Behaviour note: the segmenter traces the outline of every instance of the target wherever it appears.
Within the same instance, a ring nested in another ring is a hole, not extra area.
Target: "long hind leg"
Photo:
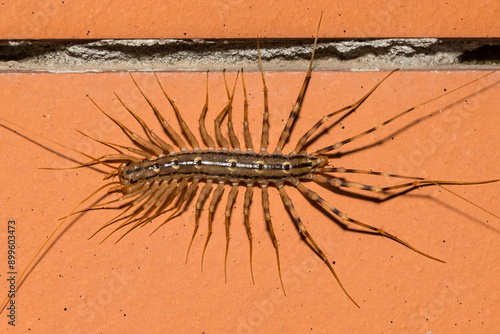
[[[427,186],[437,186],[444,190],[465,201],[479,209],[499,219],[500,217],[492,212],[478,205],[464,197],[449,189],[444,187],[443,185],[474,185],[498,182],[500,179],[473,181],[459,181],[433,180],[419,177],[407,176],[382,172],[353,169],[347,169],[343,167],[328,167],[319,169],[318,172],[314,172],[312,179],[317,182],[330,184],[335,187],[342,187],[371,191],[377,193],[389,192],[390,190],[407,188],[405,191],[413,188],[417,188]],[[415,181],[384,187],[374,186],[348,181],[334,177],[318,175],[318,173],[329,173],[331,172],[343,174],[345,173],[374,175],[394,178],[409,179]],[[392,196],[399,195],[396,193],[392,193]]]
[[[359,308],[359,306],[349,294],[342,284],[338,276],[334,270],[330,262],[327,257],[324,253],[319,247],[314,240],[307,230],[304,224],[303,224],[294,207],[291,199],[286,192],[282,185],[278,185],[279,192],[281,196],[283,202],[290,213],[302,236],[304,236],[309,243],[310,243],[317,253],[327,265],[331,272],[334,276],[338,283],[341,288],[350,300]]]
[[[419,104],[404,111],[371,128],[365,131],[346,139],[320,149],[314,152],[314,154],[325,154],[332,151],[340,148],[344,145],[348,143],[352,142],[360,138],[377,130],[401,117],[431,102],[436,100],[472,84],[496,72],[491,72],[474,80],[455,88],[444,93],[436,97]]]
[[[297,189],[307,197],[316,202],[327,211],[332,213],[341,219],[341,220],[355,224],[371,231],[391,239],[424,256],[439,262],[444,262],[444,261],[419,250],[408,243],[381,228],[378,228],[368,224],[355,220],[351,218],[346,214],[342,212],[327,202],[315,192],[309,189],[297,180],[291,180]]]
[[[299,153],[302,149],[302,148],[310,137],[313,134],[326,122],[330,119],[329,118],[341,113],[347,110],[351,110],[348,112],[353,112],[364,102],[365,102],[372,93],[390,76],[398,70],[394,70],[388,74],[380,81],[367,93],[361,98],[353,104],[346,106],[340,109],[322,117],[318,122],[299,139],[295,148],[292,152],[295,153]]]
[[[415,181],[398,184],[393,186],[381,187],[364,184],[345,180],[333,177],[327,177],[320,175],[313,175],[312,179],[317,182],[321,183],[325,183],[335,187],[342,187],[369,191],[377,193],[383,192],[387,192],[391,190],[406,188],[416,188],[425,186],[440,185],[471,185],[482,184],[496,182],[499,180],[474,181],[470,182],[451,181],[441,180],[433,180],[421,178],[414,178]]]
[[[290,134],[291,129],[301,109],[310,79],[311,79],[312,67],[314,57],[318,38],[320,25],[321,24],[322,14],[319,21],[315,39],[313,49],[309,66],[308,71],[305,78],[299,94],[295,103],[291,111],[286,124],[281,134],[276,147],[275,152],[276,154],[280,154]]]

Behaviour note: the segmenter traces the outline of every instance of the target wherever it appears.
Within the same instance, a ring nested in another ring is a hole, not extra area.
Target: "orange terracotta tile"
[[[256,285],[251,284],[248,260],[248,243],[242,217],[242,187],[232,218],[227,284],[223,283],[224,237],[223,214],[226,194],[216,213],[215,230],[205,258],[204,273],[199,273],[200,257],[206,232],[206,211],[187,266],[183,263],[194,223],[192,208],[149,238],[156,224],[136,231],[116,245],[114,237],[100,245],[106,231],[88,242],[87,238],[116,213],[92,212],[76,218],[38,264],[18,292],[17,301],[17,328],[7,326],[3,313],[1,328],[13,332],[51,333],[134,332],[236,333],[371,332],[494,332],[496,318],[498,269],[499,237],[494,218],[446,192],[430,186],[379,204],[312,185],[325,198],[354,218],[384,228],[429,253],[445,260],[446,265],[431,261],[391,241],[378,237],[343,230],[291,188],[289,192],[308,229],[329,257],[347,290],[361,306],[359,310],[349,302],[324,264],[299,237],[274,188],[271,192],[271,210],[280,246],[282,270],[287,296],[281,293],[273,247],[263,221],[259,190],[255,190],[251,217],[254,234],[254,268]],[[102,6],[102,2],[56,1],[0,2],[0,39],[151,38],[213,38],[312,37],[321,11],[325,11],[321,37],[499,37],[500,25],[495,15],[500,10],[498,1],[462,2],[352,1],[332,5],[332,1],[284,2],[213,1],[195,5],[177,1],[143,3],[121,1]],[[437,179],[475,180],[499,177],[497,98],[500,92],[498,73],[448,97],[439,100],[342,149],[343,155],[335,165],[433,177]],[[135,124],[118,105],[112,92],[120,93],[149,123],[157,125],[127,74],[0,74],[0,115],[37,133],[92,155],[106,154],[108,150],[82,137],[75,129],[104,140],[125,143],[124,135],[89,102],[87,94],[127,124]],[[17,128],[18,135],[0,126],[0,147],[4,175],[1,203],[1,222],[16,219],[18,269],[24,268],[53,229],[84,197],[103,184],[102,174],[90,169],[47,171],[38,167],[70,167],[83,158]],[[363,108],[316,141],[311,147],[318,148],[362,131],[407,108],[479,76],[485,72],[399,72],[380,88]],[[382,77],[382,73],[314,73],[301,117],[293,130],[292,143],[323,115],[355,100]],[[204,101],[204,73],[160,73],[160,77],[176,101],[188,123],[194,127]],[[275,143],[305,74],[292,72],[267,74],[271,111],[271,143]],[[499,185],[453,186],[456,192],[498,214]],[[251,126],[255,143],[259,137],[262,108],[262,87],[258,72],[245,75],[250,95]],[[220,73],[210,74],[210,121],[226,101]],[[176,121],[150,73],[135,75],[170,120]],[[236,125],[241,137],[242,96],[240,86],[235,100]],[[354,177],[363,182],[391,184],[392,180]],[[6,229],[1,229],[0,240],[6,240]],[[7,263],[2,251],[0,262]]]
[[[498,299],[499,238],[496,219],[448,193],[431,186],[380,204],[311,185],[334,205],[356,219],[386,229],[428,253],[446,260],[446,265],[429,260],[387,239],[343,230],[289,186],[289,192],[305,224],[334,265],[346,289],[362,307],[358,310],[345,296],[324,264],[300,238],[274,189],[271,189],[271,210],[279,242],[286,296],[281,293],[273,247],[263,221],[259,189],[255,190],[251,213],[254,236],[254,268],[256,285],[251,284],[248,259],[248,242],[242,218],[242,187],[232,216],[227,285],[224,281],[223,265],[225,240],[223,218],[225,199],[217,209],[214,233],[206,254],[204,271],[200,274],[200,257],[206,232],[207,214],[202,213],[201,226],[187,265],[183,263],[194,223],[192,203],[187,212],[148,238],[157,223],[134,232],[116,245],[116,236],[100,245],[108,230],[87,241],[88,236],[117,213],[97,211],[77,216],[40,261],[21,288],[16,299],[18,314],[16,332],[2,319],[1,327],[9,332],[126,333],[256,333],[275,332],[288,333],[363,332],[406,333],[494,332]],[[454,180],[485,180],[500,176],[497,102],[499,73],[423,107],[371,135],[343,147],[344,156],[334,161],[334,165]],[[110,151],[82,137],[75,129],[103,140],[126,143],[123,134],[85,98],[87,94],[112,114],[138,129],[113,97],[114,90],[158,130],[152,114],[126,74],[0,74],[0,104],[1,116],[48,138],[96,156]],[[3,178],[1,200],[1,222],[16,218],[17,260],[21,270],[57,225],[59,218],[68,214],[85,196],[103,184],[103,174],[91,169],[48,171],[39,167],[68,167],[86,159],[19,129],[17,134],[0,127],[0,146]],[[403,110],[480,76],[485,72],[397,72],[360,109],[311,145],[310,149],[319,148],[369,128]],[[355,101],[382,77],[384,73],[360,72],[314,72],[304,106],[291,138],[292,144],[324,114]],[[196,119],[204,102],[204,73],[162,73],[158,74],[188,122],[198,135]],[[304,73],[268,73],[266,77],[270,91],[271,143],[275,143],[302,82]],[[448,187],[457,193],[498,214],[499,184]],[[251,128],[255,143],[259,137],[262,108],[262,86],[258,72],[244,75],[250,95]],[[175,117],[149,73],[134,75],[166,116],[175,123]],[[220,73],[210,74],[210,121],[225,104],[225,93]],[[241,138],[242,93],[239,85],[235,99],[236,127]],[[393,180],[357,177],[351,178],[380,185],[393,184]],[[7,246],[5,227],[0,233],[2,250]],[[6,262],[3,250],[0,259],[3,269]],[[1,288],[5,290],[4,269]]]
[[[5,1],[0,2],[0,38],[5,39],[155,38],[253,38],[257,36],[278,38],[287,37],[310,37],[322,10],[325,14],[321,32],[322,37],[358,38],[399,37],[500,37],[500,24],[497,15],[500,11],[500,3],[496,0],[486,0],[479,2],[442,0],[438,1],[384,1],[380,0],[360,1],[275,1],[269,2],[240,0],[236,1],[222,0],[201,2],[177,1],[156,1],[140,2],[128,0],[108,2],[104,6],[102,1],[88,1],[82,2],[68,0],[46,1]]]

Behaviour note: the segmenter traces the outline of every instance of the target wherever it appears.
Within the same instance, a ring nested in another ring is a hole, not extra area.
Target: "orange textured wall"
[[[106,2],[92,0],[83,2],[70,0],[28,1],[7,1],[0,2],[0,37],[7,39],[65,39],[100,38],[253,38],[257,35],[264,37],[308,37],[312,35],[310,27],[315,25],[322,10],[325,16],[322,32],[323,37],[367,38],[378,37],[500,37],[500,24],[495,13],[500,12],[500,3],[495,0],[477,2],[449,0],[429,1],[385,1],[381,0],[329,1],[292,1],[280,0],[267,2],[238,0],[194,1],[149,1],[141,3],[129,0]]]
[[[149,237],[154,225],[137,230],[116,245],[114,237],[100,245],[106,231],[89,241],[88,237],[117,213],[92,212],[76,218],[29,275],[17,295],[17,327],[8,326],[2,313],[0,327],[11,333],[323,333],[494,333],[498,326],[499,220],[438,188],[429,187],[380,203],[312,185],[323,197],[355,219],[383,228],[422,250],[445,260],[445,264],[432,261],[382,237],[343,230],[290,186],[288,190],[308,230],[329,257],[342,282],[361,308],[357,309],[341,291],[329,270],[298,235],[275,190],[271,189],[271,211],[279,243],[286,298],[280,288],[273,247],[263,219],[259,192],[256,188],[250,215],[255,236],[253,262],[256,285],[252,285],[248,261],[248,243],[242,217],[242,187],[232,217],[227,284],[223,269],[225,239],[223,215],[227,190],[217,210],[213,236],[206,254],[204,271],[200,274],[200,257],[206,234],[207,214],[205,210],[187,265],[183,263],[194,223],[192,206],[180,217]],[[122,2],[103,7],[102,2],[80,4],[68,0],[20,5],[9,1],[3,1],[1,38],[97,38],[108,37],[237,38],[261,36],[274,37],[309,37],[314,33],[320,11],[325,10],[321,36],[359,37],[414,36],[463,37],[498,37],[500,29],[494,15],[498,1],[475,3],[453,1],[431,2],[436,6],[378,1],[332,5],[328,2],[274,2],[274,6],[241,1],[216,1],[198,5],[155,3],[139,6]],[[500,176],[498,96],[500,77],[497,73],[424,107],[369,136],[344,147],[345,156],[333,162],[338,166],[454,180],[488,180]],[[107,154],[108,150],[82,137],[75,129],[109,142],[126,142],[119,129],[90,103],[87,94],[109,112],[138,129],[115,100],[115,91],[160,132],[150,111],[125,73],[46,74],[38,73],[4,73],[0,75],[0,116],[46,137],[92,155]],[[49,171],[38,167],[70,167],[81,157],[15,127],[17,134],[0,126],[0,149],[2,172],[0,249],[6,249],[6,220],[17,219],[18,266],[23,269],[56,226],[84,197],[103,184],[103,175],[92,169]],[[318,139],[310,148],[320,148],[374,126],[397,113],[486,74],[482,71],[434,72],[399,72],[395,73],[355,114]],[[323,115],[352,102],[368,91],[386,73],[374,72],[314,72],[302,112],[290,138],[292,144]],[[205,100],[205,73],[162,73],[158,75],[198,136],[196,120]],[[274,72],[265,74],[270,93],[271,145],[275,143],[302,83],[304,73]],[[245,75],[249,96],[253,142],[258,143],[263,106],[261,78],[255,65]],[[460,195],[498,214],[499,185],[449,187]],[[150,73],[133,74],[170,121],[176,119]],[[210,122],[226,102],[221,73],[210,73]],[[238,85],[235,101],[235,124],[241,140],[242,93]],[[382,185],[396,181],[353,176],[354,180]],[[2,291],[5,289],[5,251],[0,252]]]

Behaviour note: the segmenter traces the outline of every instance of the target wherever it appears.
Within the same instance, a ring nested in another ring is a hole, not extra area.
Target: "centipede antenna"
[[[33,135],[49,142],[63,148],[79,154],[90,159],[95,159],[95,158],[85,153],[75,149],[69,147],[52,140],[34,132],[19,125],[10,121],[0,117],[0,121],[3,121],[21,129]]]

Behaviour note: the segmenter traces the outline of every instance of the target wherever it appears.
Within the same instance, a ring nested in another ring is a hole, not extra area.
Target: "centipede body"
[[[481,164],[480,161],[488,160],[495,156],[490,153],[481,153],[471,152],[470,146],[473,141],[466,138],[462,143],[466,145],[460,146],[454,146],[456,141],[464,139],[465,138],[457,138],[450,145],[450,141],[446,141],[446,145],[442,144],[447,149],[454,148],[445,156],[435,156],[440,154],[435,154],[425,155],[425,157],[430,157],[427,162],[429,167],[425,171],[429,170],[429,173],[435,177],[439,177],[439,175],[432,174],[436,171],[433,169],[435,165],[439,165],[449,163],[450,159],[450,155],[457,154],[461,154],[459,160],[453,157],[453,161],[459,161],[464,165],[453,164],[456,166],[465,166],[462,168],[453,168],[456,173],[452,175],[454,179],[466,179],[470,177],[469,170],[474,170],[478,175],[482,173],[490,173],[497,175],[492,171],[491,166],[486,166],[485,164]],[[245,282],[249,283],[250,281],[247,264],[247,255],[246,238],[244,230],[242,227],[242,222],[236,217],[241,217],[238,213],[238,207],[240,207],[240,211],[243,201],[241,196],[237,198],[235,213],[232,218],[232,233],[233,235],[231,240],[239,240],[238,243],[242,246],[231,244],[231,250],[230,254],[238,254],[236,264],[235,266],[234,262],[230,262],[229,271],[229,285],[234,284],[244,284],[238,282]],[[68,187],[68,183],[73,183],[72,181],[68,181],[67,177],[75,178],[73,179],[76,180],[83,177],[87,180],[86,183],[95,176],[95,173],[90,170],[82,170],[67,172],[39,171],[35,169],[32,174],[40,175],[35,177],[35,179],[49,180],[52,182],[60,182],[65,185],[64,192],[59,198],[63,198],[65,203],[70,199],[78,198],[82,193],[86,194],[95,189],[97,184],[89,185],[87,189],[83,186],[78,188]],[[283,91],[286,87],[280,88],[284,85],[276,85],[273,81],[273,76],[268,77],[268,86],[272,89],[271,87],[279,87],[279,93],[276,88],[274,94],[271,94],[270,103],[271,109],[271,113],[275,113],[271,121],[271,128],[279,129],[278,133],[281,129],[281,119],[286,117],[289,111],[291,103],[294,100],[297,89],[301,82],[303,75],[303,73],[295,75],[296,81],[297,82],[293,88],[288,88],[290,91],[288,96],[284,95]],[[68,85],[66,80],[70,80],[61,76],[55,79],[60,80],[61,84],[60,86],[66,86],[66,92],[71,91],[71,95],[74,97],[79,95],[83,96],[81,99],[85,100],[84,95],[89,94],[93,96],[99,96],[99,102],[106,110],[112,112],[115,116],[117,112],[123,114],[123,110],[118,111],[118,107],[116,110],[112,103],[107,102],[105,98],[100,98],[103,96],[112,96],[112,90],[119,92],[121,88],[120,85],[123,85],[123,81],[127,81],[125,92],[129,94],[131,99],[126,101],[132,103],[137,100],[140,100],[140,96],[134,96],[134,89],[129,80],[125,77],[120,78],[117,75],[116,81],[112,83],[113,86],[108,93],[98,92],[93,92],[87,85],[85,89],[77,88],[77,85]],[[221,261],[223,258],[223,254],[219,251],[218,253],[215,249],[222,248],[224,243],[223,239],[223,226],[219,225],[217,234],[214,232],[211,248],[211,252],[207,252],[206,261],[210,261],[205,264],[205,274],[198,276],[196,272],[197,279],[208,280],[223,280],[223,275],[221,276],[222,270]],[[192,87],[189,88],[199,92],[199,102],[194,101],[189,103],[194,105],[190,106],[182,103],[182,92],[177,92],[175,87],[169,87],[169,92],[174,97],[175,97],[180,109],[184,111],[183,115],[190,124],[197,124],[193,123],[198,115],[199,110],[203,103],[204,94],[203,91],[204,86],[203,81],[205,74],[201,72],[198,76],[198,81],[194,88]],[[98,212],[93,212],[88,214],[87,214],[77,220],[78,223],[73,225],[70,230],[67,231],[68,236],[72,241],[75,237],[80,236],[80,240],[85,243],[85,239],[92,233],[94,232],[96,227],[100,226],[100,221],[106,219],[105,217],[109,218],[109,216],[103,216]],[[269,255],[259,257],[259,253],[258,246],[255,246],[255,255],[254,262],[256,278],[258,284],[262,284],[261,280],[265,280],[267,285],[271,280],[275,283],[274,287],[279,285],[276,275],[274,258]],[[469,120],[478,126],[476,128],[477,129],[482,127],[483,131],[487,131],[493,144],[495,141],[495,131],[488,131],[483,127],[494,124],[494,117],[492,120],[493,115],[489,114],[486,120],[480,118],[485,114],[475,113],[472,119],[468,118],[459,124],[459,122],[449,117],[446,122],[439,123],[441,128],[446,133],[444,128],[451,129],[452,133],[455,129],[458,135],[458,129],[465,131],[470,127]],[[247,74],[245,78],[248,81],[247,86],[255,89],[252,95],[254,95],[251,101],[251,119],[255,119],[251,126],[256,132],[260,132],[261,102],[260,103],[261,94],[260,90],[261,88],[258,75],[254,73],[255,77],[253,84],[252,81],[252,75]],[[184,234],[183,239],[176,242],[179,247],[179,251],[172,254],[172,248],[176,248],[168,245],[162,244],[161,249],[165,249],[165,254],[168,254],[168,262],[175,262],[175,258],[179,260],[178,264],[183,262],[185,251],[186,242],[189,242],[189,239],[191,231],[191,226],[188,224],[192,223],[192,216],[184,220],[185,227],[183,232],[175,232],[179,235]],[[379,238],[362,236],[356,235],[350,240],[349,233],[343,232],[335,227],[334,227],[332,232],[338,233],[342,233],[342,238],[355,243],[355,246],[372,242],[376,244],[380,243],[383,250],[384,248],[386,253],[391,250],[396,251],[399,253],[412,253],[404,251],[400,252],[398,245],[393,245],[386,240],[376,240]],[[371,112],[373,107],[373,118],[370,123],[367,121],[365,128],[375,124],[379,121],[386,118],[386,117],[380,114],[387,110],[389,111],[394,110],[398,111],[402,109],[399,103],[395,103],[401,101],[388,101],[385,99],[382,104],[382,107],[375,105],[358,112],[360,114],[364,113],[361,118],[365,117],[365,112]],[[357,217],[362,218],[366,221],[367,219],[370,220],[375,210],[376,205],[363,203],[360,207],[352,202],[356,202],[356,199],[348,198],[347,199],[341,196],[335,196],[336,203],[340,203],[339,205],[345,207],[352,216],[356,210],[360,210],[360,208],[368,206],[373,209],[368,213],[361,212]],[[329,84],[313,86],[317,84],[314,80],[320,80],[328,75],[321,73],[313,73],[313,80],[307,96],[304,108],[307,110],[308,101],[310,100],[314,101],[321,98],[314,93],[319,89],[324,93],[325,90],[331,89],[331,94],[325,93],[326,96],[335,96],[335,90],[339,87],[327,87]],[[315,215],[312,211],[314,210],[308,210],[301,215],[305,221],[309,223],[307,228],[310,228],[312,234],[314,231],[314,224],[310,222],[328,221],[327,226],[323,226],[319,229],[320,233],[326,229],[332,229],[331,224],[323,214]],[[285,211],[281,211],[281,215],[280,213],[273,214],[273,216],[280,216],[280,221],[274,218],[275,222],[279,224],[280,227],[277,233],[283,235],[283,233],[288,237],[294,238],[295,232],[286,215]],[[222,101],[225,96],[224,88],[222,89],[223,82],[220,76],[213,74],[210,80],[210,94],[211,100],[221,100],[219,99],[215,99],[214,96],[222,97]],[[431,118],[419,123],[405,132],[401,133],[398,133],[394,140],[390,139],[387,144],[383,144],[385,149],[400,140],[399,138],[404,137],[407,135],[411,137],[412,133],[418,132],[418,130],[413,130],[418,126],[423,126],[422,129],[429,127],[429,123],[433,123],[439,115],[437,115],[431,117]],[[367,90],[362,90],[371,85],[366,83],[373,79],[372,83],[381,78],[380,73],[373,73],[370,78],[367,78],[365,73],[362,81],[363,89],[359,86],[353,88],[353,91],[346,95],[354,99],[362,95]],[[371,159],[365,161],[370,164],[369,166],[375,170],[380,170],[387,171],[391,170],[385,163],[384,159],[380,159],[381,154],[375,150]],[[293,248],[296,247],[288,245],[288,252],[286,251],[287,247],[286,237],[283,241],[283,237],[279,237],[279,240],[283,249],[281,258],[284,263],[283,266],[285,267],[290,258],[287,261],[287,258],[290,254],[292,260],[297,258],[298,255],[300,260],[300,254],[294,256]],[[112,137],[121,135],[120,134],[114,130],[110,122],[100,115],[99,114],[98,120],[93,123],[98,125],[98,127],[106,129]],[[37,213],[42,210],[48,210],[44,207],[49,207],[52,205],[56,207],[59,206],[55,201],[56,194],[51,193],[49,198],[42,198],[38,195],[34,200],[34,202],[41,202],[45,203],[43,207],[41,207]],[[64,125],[70,122],[68,119],[65,120],[60,116],[61,123],[57,126],[53,126],[47,129],[41,129],[41,133],[49,137],[51,137],[50,133],[54,133],[53,129],[56,127],[67,130],[74,133],[70,137],[76,137],[77,133],[73,132]],[[381,86],[382,91],[381,95],[383,96],[394,91],[394,87],[398,87],[398,85],[411,85],[405,82],[410,75],[406,75],[405,78],[398,78],[403,80],[403,82],[397,82],[398,77],[394,78],[395,82],[384,89],[384,86]],[[330,133],[317,140],[318,146],[322,144],[322,138],[333,136],[340,132],[348,130],[352,126],[359,126],[361,123],[358,118],[354,123],[358,124],[350,124],[346,123],[342,125],[347,129],[339,129],[330,131]],[[478,96],[485,97],[485,99],[481,99],[481,106],[490,105],[494,99],[495,88],[489,88],[483,96],[479,92]],[[416,210],[421,212],[418,205],[413,204],[406,209],[392,207],[386,210],[394,214],[394,216],[404,214],[404,211]],[[342,247],[335,247],[334,251],[339,255],[329,256],[338,263],[340,258],[343,256],[348,256],[352,250],[343,249],[348,246],[342,245]],[[90,148],[90,151],[99,150],[98,146],[92,146],[94,144],[82,141],[80,136],[76,141],[74,146],[83,150]],[[171,226],[167,226],[162,229],[160,233],[165,233],[169,239],[182,238],[180,237],[176,237],[172,229],[179,226],[179,223],[172,222]],[[96,131],[93,124],[85,131],[85,126],[88,126],[89,122],[88,115],[82,118],[82,125],[74,125],[78,128],[87,133],[92,134],[92,131]],[[269,276],[264,279],[260,271],[263,266],[258,263],[267,257],[269,257]],[[310,127],[322,113],[318,115],[310,116],[305,113],[300,116],[300,120],[296,123],[307,122]],[[262,248],[267,248],[267,252],[272,251],[272,245],[269,241],[265,229],[261,230]],[[389,224],[391,224],[386,215],[382,225],[390,231],[398,231],[398,235],[401,235],[399,228],[401,228],[401,224],[399,221],[390,228]],[[422,218],[418,220],[419,227],[423,224],[427,224],[422,220],[427,220],[423,218],[428,216],[430,221],[436,223],[437,218],[430,218],[433,214],[432,212],[435,208],[423,211],[422,213]],[[154,94],[157,88],[148,87],[148,83],[150,79],[148,76],[139,76],[141,80],[141,86],[148,90],[148,94]],[[132,237],[131,240],[124,239],[123,241],[128,249],[127,253],[134,252],[135,247],[139,247],[134,245],[130,245],[130,243],[136,244],[141,241],[137,241],[136,237]],[[252,208],[252,217],[263,225],[262,213],[255,204]],[[110,253],[110,247],[106,246],[98,246],[98,240],[94,241],[90,241],[90,245],[94,245],[89,254],[90,259],[92,260],[92,254],[94,250],[99,250],[99,247],[104,247],[106,253]],[[47,216],[52,216],[47,220],[50,221],[54,217],[61,217],[68,213],[68,208],[65,204],[65,208],[57,213],[55,212],[47,213]],[[332,109],[342,106],[352,101],[339,101],[335,99],[328,98],[327,101],[322,100],[323,104],[328,103],[338,103]],[[62,113],[67,106],[72,104],[66,101],[60,105],[48,105],[48,109],[56,111],[57,107],[60,107]],[[421,234],[416,233],[422,233],[413,229],[412,234],[415,238],[414,240],[412,236],[413,241],[417,241],[418,245],[428,246],[428,243],[419,242]],[[40,161],[40,166],[54,166],[54,162],[58,162],[56,158],[55,160],[53,155],[48,160]],[[27,153],[27,162],[23,163],[14,163],[16,170],[20,168],[25,169],[28,165],[32,164],[32,158],[28,158]],[[348,156],[343,158],[347,165],[351,159],[359,161],[360,154],[355,152]],[[360,279],[356,275],[352,275],[352,278],[349,278],[349,270],[342,270],[342,275],[347,278],[348,281],[356,280]],[[165,75],[168,79],[167,82],[179,82],[179,75]],[[447,101],[452,103],[456,101],[455,99],[449,99],[451,100],[440,101],[436,104],[440,107],[430,110],[434,111],[447,104]],[[25,109],[30,102],[34,103],[36,101],[31,101],[28,99],[20,103],[18,110]],[[195,241],[198,242],[194,246],[196,251],[201,251],[201,247],[203,243],[203,239],[201,237]],[[427,97],[420,97],[416,98],[416,103],[420,102],[435,95],[433,91],[428,93]],[[219,101],[219,106],[211,106],[210,110],[212,110],[212,117],[222,106],[224,104]],[[404,148],[411,147],[415,149],[419,149],[419,146],[413,146],[414,141],[410,139],[408,144],[401,144]],[[41,233],[36,233],[41,226],[35,224],[36,225],[29,228],[38,238]],[[467,193],[470,193],[472,197],[476,199],[481,196],[476,191],[475,195],[473,189],[467,188]],[[87,219],[86,217],[92,216],[91,220],[94,222],[92,227],[81,223]],[[241,106],[241,100],[238,101],[238,93],[234,102],[235,108],[234,106],[235,113],[238,112],[238,105]],[[75,268],[78,266],[77,261],[68,261],[68,268]],[[36,193],[42,194],[46,191],[47,187],[45,182]],[[87,76],[88,77],[79,80],[88,81],[89,83],[96,80],[96,76]],[[193,269],[197,267],[195,256],[191,255],[191,260],[193,267],[191,271],[197,271]],[[40,160],[48,155],[47,151],[41,150],[38,156]],[[152,245],[155,244],[154,237],[145,239],[150,246],[151,247],[156,247]],[[273,190],[270,189],[271,201],[279,201],[279,199],[275,193],[273,199]],[[297,192],[293,197],[293,201],[300,203],[301,201],[300,196]],[[223,205],[219,205],[218,212],[219,218],[221,218],[224,210]],[[434,231],[434,226],[429,224],[427,228],[426,234],[424,231],[424,236],[429,234],[429,231]],[[418,256],[408,255],[418,263],[424,263],[424,260],[420,260]],[[175,125],[175,116],[168,111],[164,114],[170,114],[170,121]],[[56,116],[51,113],[50,117],[37,116],[42,119],[53,120]],[[72,164],[71,162],[67,162],[64,158],[59,160],[64,166],[68,166]],[[270,142],[275,142],[277,139],[277,134],[272,132]],[[77,116],[72,115],[71,124],[78,124]],[[91,106],[87,106],[89,115],[93,113],[98,114]],[[18,201],[26,195],[22,191],[19,196],[11,201]],[[23,86],[25,92],[30,90],[27,81],[24,81]],[[495,188],[491,186],[484,185],[480,187],[485,187],[490,190],[490,195]],[[399,156],[397,149],[394,148],[395,152],[391,154],[398,156],[398,161],[401,154],[399,150]],[[118,266],[117,262],[126,265],[126,260],[115,261],[114,265]],[[292,137],[290,141],[292,142],[296,141],[298,134],[294,137],[294,132],[292,132]],[[487,145],[479,145],[480,147],[473,146],[477,149],[484,149],[488,147]],[[334,242],[339,245],[344,243],[339,241],[334,236],[333,238]],[[38,125],[43,126],[43,122],[34,122],[34,127],[37,127]],[[322,266],[319,265],[315,268],[317,273],[321,271]],[[359,285],[355,284],[355,288],[363,289],[361,281]],[[437,253],[442,255],[443,249],[437,246],[438,250]],[[157,103],[161,104],[161,96],[157,95]],[[25,115],[27,123],[33,115]],[[404,125],[412,123],[410,120],[403,120]],[[63,272],[62,277],[69,277],[71,270],[67,274]],[[471,80],[475,75],[471,74],[470,73],[468,79],[463,81]],[[147,110],[147,106],[137,107],[140,110]],[[236,123],[236,129],[241,132],[240,124]],[[273,211],[280,210],[275,204],[272,208]],[[64,261],[60,254],[56,262]],[[236,114],[234,118],[241,120],[241,115]],[[437,193],[436,191],[430,191],[430,192],[434,198]],[[130,124],[134,121],[130,117],[126,124]],[[490,203],[495,204],[494,196],[491,197]],[[290,75],[284,82],[290,82],[290,78],[294,76]],[[331,277],[324,275],[323,279],[331,280]],[[160,244],[155,248],[155,252],[160,250]],[[433,269],[434,268],[434,264],[425,263]],[[141,117],[147,118],[146,113],[141,113]],[[100,138],[104,140],[109,139],[107,135]],[[143,235],[149,234],[141,231],[136,232]],[[29,283],[27,280],[25,289],[29,289]],[[374,147],[365,151],[369,154],[370,150],[374,151]],[[56,282],[53,289],[59,289],[59,288]],[[79,300],[76,298],[75,307],[79,304]],[[165,110],[169,110],[166,104],[162,108]],[[152,124],[155,120],[151,118],[148,122]],[[474,158],[466,157],[470,154],[474,154]],[[314,283],[306,280],[307,284],[317,284],[319,283]],[[298,241],[296,237],[296,239],[292,239],[295,245]],[[304,131],[298,131],[297,127],[293,130],[300,133]],[[63,248],[66,243],[62,243],[59,247]],[[444,172],[443,178],[447,176],[448,172]],[[448,235],[452,232],[447,229],[446,234]],[[331,253],[333,251],[325,249],[325,252]],[[111,247],[120,247],[118,249],[125,246],[119,245]],[[282,118],[274,116],[279,113]],[[83,263],[80,268],[85,271]],[[177,268],[178,271],[183,266],[179,265]],[[420,199],[411,198],[411,200],[417,201]],[[402,201],[398,201],[398,205],[402,205]],[[387,103],[394,103],[395,106],[389,105]],[[473,131],[469,136],[475,136]],[[302,205],[308,205],[305,200]],[[409,102],[408,106],[412,106],[412,102]],[[389,135],[396,130],[393,131],[388,131]],[[453,202],[455,207],[457,206],[457,202]],[[205,237],[205,232],[203,232],[201,236]],[[87,267],[91,267],[91,263],[89,262]],[[311,215],[316,218],[307,218]],[[363,242],[357,241],[360,237]],[[73,206],[75,203],[74,201],[69,207]],[[210,274],[213,269],[214,276]],[[258,223],[253,223],[256,228]],[[66,281],[70,282],[73,280],[66,279]],[[33,87],[36,87],[35,83],[32,83]],[[389,205],[384,202],[383,206]],[[151,260],[150,256],[145,258]],[[85,274],[79,277],[84,277],[87,275]],[[349,78],[350,81],[355,81],[351,78]],[[300,204],[297,204],[298,211]],[[51,276],[55,273],[48,273]],[[395,128],[399,129],[401,127],[397,126]],[[302,253],[308,249],[303,249]],[[41,266],[36,270],[41,270]],[[339,270],[337,265],[335,270]],[[76,290],[74,294],[79,294]],[[286,220],[282,223],[281,219]],[[213,101],[212,103],[217,103],[217,101]],[[13,185],[11,189],[16,188]],[[471,101],[475,98],[472,96]],[[368,254],[363,253],[366,257]],[[362,263],[368,262],[368,258],[367,260]],[[66,107],[62,108],[62,104]],[[415,119],[419,119],[418,115]],[[368,140],[368,144],[372,141]],[[75,177],[77,173],[79,177]],[[363,218],[359,216],[363,214]],[[374,257],[373,261],[377,261]],[[66,266],[62,265],[62,269]],[[12,157],[15,154],[11,153]],[[226,193],[229,191],[226,188]],[[204,217],[206,220],[206,213]],[[203,225],[199,227],[202,229]],[[164,240],[162,237],[160,241]],[[462,207],[459,203],[458,206]],[[425,231],[424,227],[421,228]],[[19,118],[17,114],[16,118]],[[358,115],[352,115],[355,117]],[[193,117],[190,120],[189,117]],[[303,127],[307,129],[307,126]],[[63,131],[67,133],[69,131]],[[115,131],[114,135],[112,131]],[[371,138],[369,139],[373,140],[375,139]],[[25,200],[29,202],[29,199]],[[428,203],[425,200],[424,203]],[[488,205],[482,202],[486,206]],[[167,248],[169,252],[166,252]],[[66,253],[68,252],[64,251],[62,252]],[[64,282],[64,279],[60,280]],[[37,310],[32,312],[38,312]],[[409,159],[407,154],[406,157]],[[333,283],[332,286],[335,288]],[[460,93],[459,95],[463,97]],[[279,95],[279,100],[277,101]],[[483,121],[481,125],[481,120]],[[100,124],[105,124],[104,126]],[[374,134],[375,136],[379,134]],[[288,253],[289,255],[284,255]],[[190,275],[194,273],[191,272]],[[218,244],[218,246],[214,245]]]

